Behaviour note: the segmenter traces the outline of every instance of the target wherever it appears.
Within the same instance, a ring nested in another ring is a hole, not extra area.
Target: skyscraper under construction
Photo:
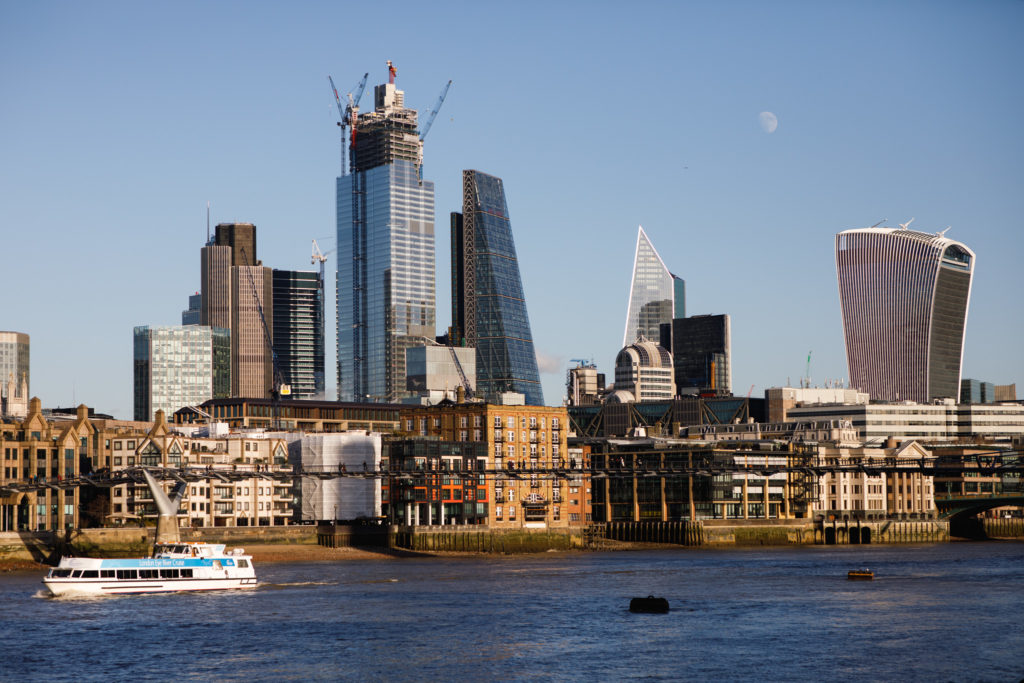
[[[389,80],[374,88],[374,110],[363,114],[351,103],[346,121],[351,127],[348,170],[337,178],[337,381],[339,401],[396,401],[405,396],[405,350],[435,336],[435,278],[434,183],[421,179],[422,147],[416,110],[404,107],[404,92],[395,88],[395,70],[389,61]]]

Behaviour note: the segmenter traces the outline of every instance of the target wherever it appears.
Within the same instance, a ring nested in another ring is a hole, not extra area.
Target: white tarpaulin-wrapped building
[[[381,457],[381,437],[380,433],[355,432],[306,435],[289,443],[289,460],[296,470],[311,473],[323,472],[334,473],[343,471],[352,474],[379,469]],[[360,518],[379,517],[381,513],[381,488],[379,478],[341,477],[330,479],[302,477],[298,504],[299,516],[302,521],[353,520]]]

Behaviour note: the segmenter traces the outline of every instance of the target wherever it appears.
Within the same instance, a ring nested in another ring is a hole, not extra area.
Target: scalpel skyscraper
[[[639,226],[629,301],[622,345],[626,347],[641,337],[656,342],[660,339],[660,324],[671,323],[673,318],[685,318],[685,281],[670,272],[643,229]]]
[[[956,398],[959,394],[964,335],[975,257],[974,253],[965,245],[945,237],[943,233],[932,234],[908,230],[905,224],[898,228],[877,227],[849,230],[839,233],[836,239],[836,257],[839,292],[851,385],[870,394],[872,400],[928,402],[937,398]]]

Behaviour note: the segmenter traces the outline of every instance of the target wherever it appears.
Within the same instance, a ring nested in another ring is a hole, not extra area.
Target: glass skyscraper
[[[631,287],[622,347],[630,345],[641,336],[650,341],[658,342],[660,336],[660,325],[666,323],[671,323],[673,318],[685,318],[685,281],[670,272],[641,226],[638,233]]]
[[[846,230],[836,236],[837,277],[851,386],[869,394],[872,400],[928,402],[936,398],[955,398],[959,396],[963,345],[975,256],[968,247],[943,235],[911,231],[902,226]]]
[[[25,333],[10,331],[0,331],[0,416],[7,414],[13,416],[24,417],[27,413],[30,387],[30,336]]]
[[[660,344],[672,354],[676,389],[680,394],[695,393],[686,389],[710,390],[719,395],[732,395],[731,374],[731,324],[729,315],[701,315],[684,318],[675,318],[671,324],[662,325]]]
[[[463,214],[452,213],[452,311],[454,342],[477,348],[477,393],[489,401],[496,402],[500,394],[507,392],[523,393],[526,405],[544,405],[543,395],[505,196],[501,179],[478,171],[466,170],[463,174]]]
[[[323,279],[318,271],[296,271],[273,269],[273,346],[283,382],[290,386],[290,397],[298,399],[323,399],[325,388],[325,368]]]
[[[375,111],[354,114],[349,173],[337,179],[337,373],[338,399],[344,401],[396,401],[406,396],[405,349],[423,345],[423,338],[435,338],[435,280],[434,183],[420,179],[422,147],[417,128],[417,111],[403,107],[404,95],[392,82],[375,87]]]
[[[212,398],[227,398],[230,393],[230,372],[231,336],[229,330],[199,325],[184,326],[134,327],[134,420],[152,421],[157,410],[163,410],[167,419],[171,420],[173,413],[184,406],[196,406]]]

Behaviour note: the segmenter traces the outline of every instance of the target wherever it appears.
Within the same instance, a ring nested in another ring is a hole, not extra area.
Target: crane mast
[[[351,91],[347,95],[347,104],[343,104],[340,96],[331,76],[328,77],[338,110],[340,119],[337,123],[340,129],[341,147],[341,175],[347,175],[346,158],[346,147],[354,145],[355,123],[358,113],[358,105],[365,89],[369,74],[366,72],[354,90],[356,94],[353,96]],[[352,143],[346,143],[346,128],[350,128],[352,132]]]
[[[265,345],[270,350],[272,362],[272,397],[276,402],[281,395],[290,395],[290,386],[283,383],[283,375],[280,369],[278,358],[273,346],[272,336],[265,318],[264,311],[255,281],[250,270],[247,266],[245,271],[251,288],[257,310],[261,321]],[[240,248],[244,261],[248,264],[248,258],[244,248]]]

